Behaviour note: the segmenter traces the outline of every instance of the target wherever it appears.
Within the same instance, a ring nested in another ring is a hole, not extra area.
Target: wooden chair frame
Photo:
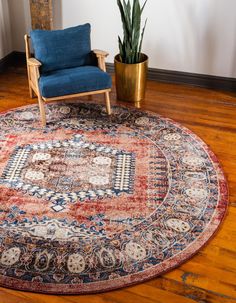
[[[40,70],[39,69],[42,64],[38,60],[31,56],[30,47],[30,38],[29,34],[24,36],[25,41],[26,55],[27,68],[29,88],[30,97],[33,98],[37,95],[42,125],[45,128],[46,124],[45,102],[50,101],[62,100],[81,97],[82,96],[90,96],[96,94],[104,94],[106,105],[107,114],[109,115],[111,114],[110,99],[110,94],[111,89],[107,89],[94,91],[85,92],[76,94],[66,95],[56,97],[46,98],[41,95],[39,87]],[[93,50],[98,60],[98,67],[105,72],[106,72],[105,58],[109,55],[107,52],[99,50]]]

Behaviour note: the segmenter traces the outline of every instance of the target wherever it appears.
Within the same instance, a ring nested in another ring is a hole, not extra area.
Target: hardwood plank
[[[169,279],[164,276],[154,280],[152,280],[147,284],[153,286],[157,288],[158,289],[168,290],[170,292],[181,295],[181,296],[186,298],[190,298],[195,301],[193,302],[206,303],[204,302],[211,303],[231,303],[235,302],[235,298],[229,297],[231,296],[224,295],[199,288],[192,286],[186,285],[180,282],[174,281],[176,280]],[[162,301],[165,302],[170,302],[168,301]],[[179,302],[181,302],[182,298]]]
[[[155,302],[168,302],[168,300],[172,303],[180,303],[178,302],[185,303],[193,303],[197,301],[187,297],[182,297],[184,296],[168,291],[167,289],[163,290],[164,289],[159,289],[153,286],[145,284],[142,284],[128,289],[129,293],[138,295],[142,298],[148,298],[154,301]]]

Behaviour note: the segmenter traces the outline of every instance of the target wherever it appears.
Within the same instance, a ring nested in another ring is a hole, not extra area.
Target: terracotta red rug
[[[102,105],[75,103],[55,103],[47,106],[48,127],[44,130],[40,129],[38,106],[23,107],[0,115],[0,284],[5,287],[38,292],[66,294],[101,292],[126,286],[152,278],[176,267],[194,255],[215,233],[225,214],[228,200],[226,180],[215,156],[197,136],[182,126],[170,120],[149,112],[119,107],[114,107],[112,116],[108,118]]]

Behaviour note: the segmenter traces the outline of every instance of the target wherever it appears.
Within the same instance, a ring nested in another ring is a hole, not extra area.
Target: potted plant
[[[144,99],[145,95],[147,74],[148,62],[148,57],[141,52],[143,40],[147,19],[141,31],[141,17],[147,0],[141,5],[139,0],[133,0],[131,5],[131,0],[116,0],[120,11],[123,28],[123,42],[120,37],[118,37],[119,47],[119,54],[115,56],[115,70],[116,82],[117,98],[120,100],[138,103]]]

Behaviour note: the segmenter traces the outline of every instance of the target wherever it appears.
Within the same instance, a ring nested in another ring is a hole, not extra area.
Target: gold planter
[[[148,64],[148,57],[144,54],[142,54],[142,62],[135,64],[127,64],[120,62],[120,55],[115,55],[115,67],[116,85],[117,99],[123,101],[133,102],[139,104],[145,97],[146,84]]]

